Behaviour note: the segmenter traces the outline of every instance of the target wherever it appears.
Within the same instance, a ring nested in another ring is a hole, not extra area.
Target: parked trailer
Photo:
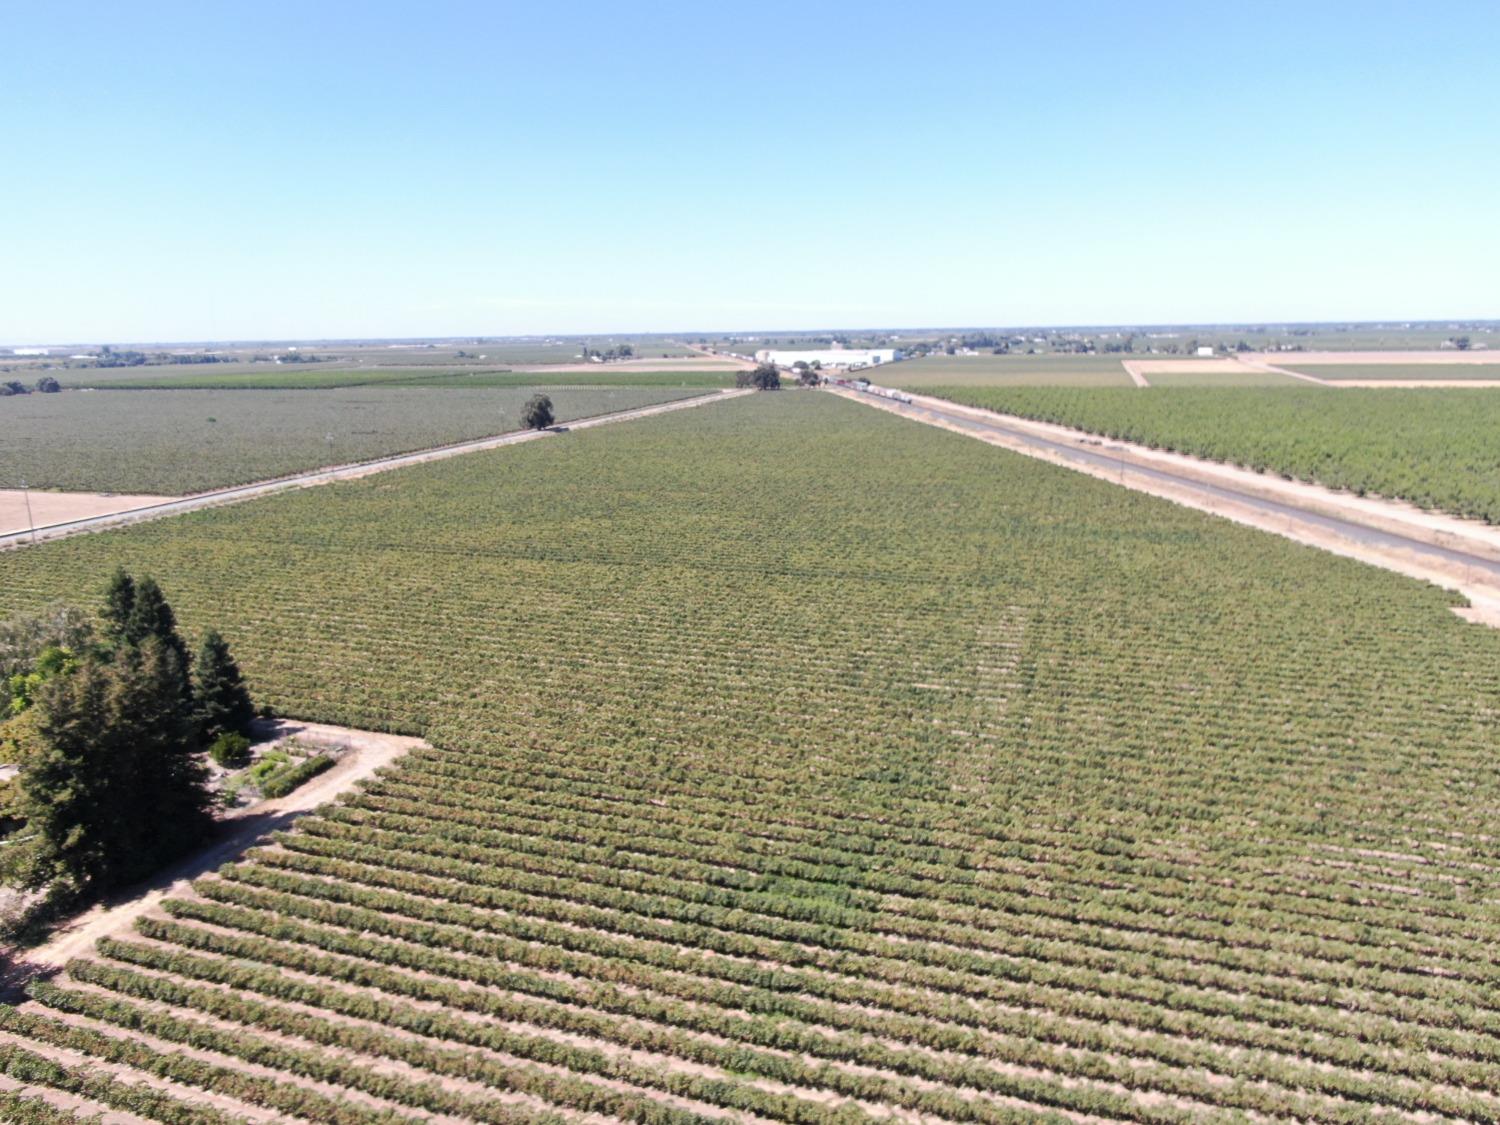
[[[892,388],[888,388],[875,385],[866,379],[856,379],[852,380],[826,376],[824,381],[829,384],[891,400],[903,404],[912,404],[911,396]]]

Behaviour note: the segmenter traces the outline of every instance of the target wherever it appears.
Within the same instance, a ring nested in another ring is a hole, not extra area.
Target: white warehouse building
[[[781,367],[790,368],[800,361],[811,366],[816,362],[824,369],[865,367],[894,362],[902,358],[898,349],[831,349],[826,350],[791,351],[787,350],[762,350],[756,352],[755,357],[758,362],[769,362]]]

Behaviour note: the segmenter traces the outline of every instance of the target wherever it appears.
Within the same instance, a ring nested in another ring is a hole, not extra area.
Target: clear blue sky
[[[9,343],[798,327],[1500,317],[1500,8],[1493,1],[1425,3],[595,3],[45,2],[11,2],[4,7],[0,97],[0,340]]]

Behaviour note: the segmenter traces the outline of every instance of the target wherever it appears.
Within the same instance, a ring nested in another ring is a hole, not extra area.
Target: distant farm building
[[[1200,357],[1215,357],[1215,350],[1213,346],[1200,345],[1196,350],[1196,355]]]
[[[755,359],[759,362],[768,362],[780,367],[789,368],[800,362],[811,366],[815,363],[825,369],[844,368],[861,368],[894,362],[902,358],[899,349],[831,349],[802,351],[762,350],[755,352]]]
[[[19,347],[11,349],[13,356],[46,356],[50,354],[50,349],[45,347]]]

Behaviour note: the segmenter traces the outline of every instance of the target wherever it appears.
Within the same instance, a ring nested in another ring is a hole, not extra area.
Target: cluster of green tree
[[[806,387],[820,385],[822,381],[822,363],[816,360],[810,363],[798,359],[791,367],[797,376],[799,385]]]
[[[0,879],[25,889],[49,889],[54,902],[71,902],[139,880],[203,841],[212,826],[215,800],[201,756],[206,747],[217,757],[225,744],[244,745],[255,710],[239,669],[222,636],[210,630],[194,661],[178,629],[174,612],[157,583],[149,577],[138,582],[122,569],[111,579],[97,632],[80,610],[66,609],[0,626],[0,700],[6,720],[0,731],[8,758],[13,752],[19,770],[4,813],[13,830],[0,853]]]
[[[261,353],[252,355],[250,361],[255,362],[295,363],[308,364],[325,362],[329,357],[320,356],[312,353],[305,353],[298,351],[289,351],[273,355]]]
[[[598,349],[590,348],[586,343],[582,350],[584,357],[589,359],[596,358],[606,361],[633,358],[635,353],[633,346],[625,343],[602,351]]]
[[[736,387],[763,390],[779,390],[781,386],[780,374],[776,366],[770,363],[761,363],[752,370],[741,370],[736,375]]]
[[[0,397],[29,394],[31,390],[18,380],[10,380],[0,384]],[[42,393],[58,393],[61,389],[59,382],[51,376],[44,376],[35,383],[35,391]]]
[[[83,365],[104,368],[132,367],[150,365],[204,364],[232,362],[234,357],[205,352],[201,353],[184,354],[160,351],[150,353],[131,349],[115,349],[109,345],[103,345],[97,355]]]

